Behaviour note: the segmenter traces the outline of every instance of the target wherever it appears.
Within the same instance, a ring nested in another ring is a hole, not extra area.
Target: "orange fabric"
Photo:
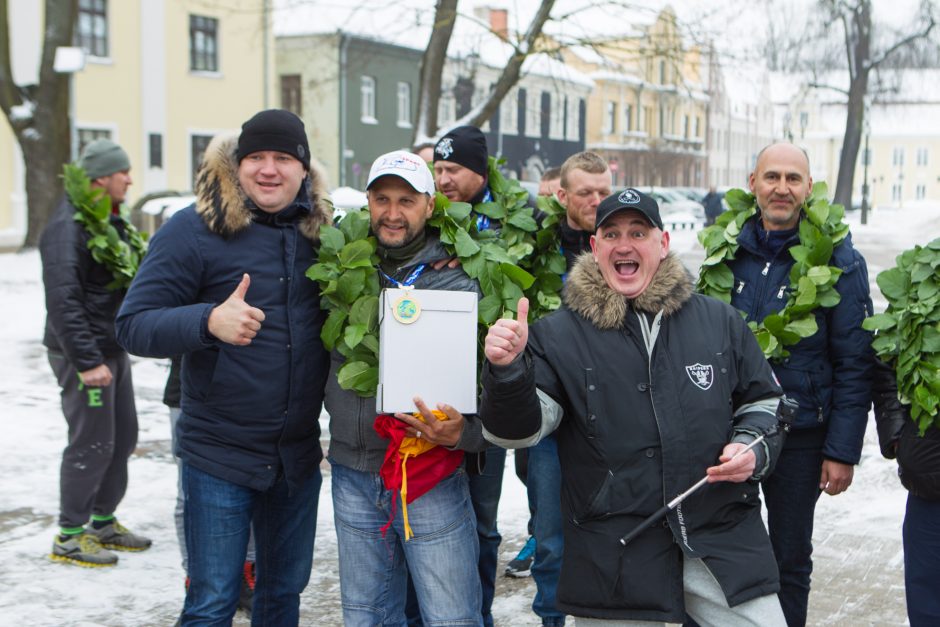
[[[382,414],[376,417],[374,428],[381,436],[390,440],[380,472],[385,488],[398,491],[401,496],[406,541],[410,539],[413,535],[408,519],[407,505],[432,489],[442,479],[450,475],[462,463],[464,455],[463,451],[444,448],[430,442],[425,439],[407,436],[408,424],[390,415]],[[438,420],[445,420],[446,416],[441,412],[434,409],[433,413]],[[391,525],[394,515],[394,508],[389,522],[382,528],[383,536]],[[424,420],[420,413],[414,414],[419,420]]]

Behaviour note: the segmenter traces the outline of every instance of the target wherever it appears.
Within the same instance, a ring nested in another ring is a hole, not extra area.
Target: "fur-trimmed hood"
[[[615,329],[621,327],[629,308],[650,313],[662,311],[665,317],[677,312],[691,296],[693,285],[692,278],[677,256],[671,253],[663,260],[648,287],[638,298],[631,300],[609,288],[591,252],[585,252],[577,259],[568,276],[564,291],[564,301],[569,308],[588,320],[599,329]]]
[[[252,219],[247,197],[238,182],[238,161],[236,157],[237,135],[216,136],[208,146],[197,176],[196,189],[196,210],[211,231],[227,239],[247,228],[251,223]],[[319,242],[319,230],[322,225],[331,223],[333,208],[327,194],[325,174],[316,162],[311,162],[307,185],[311,206],[311,212],[300,220],[299,227],[301,233],[314,242]]]

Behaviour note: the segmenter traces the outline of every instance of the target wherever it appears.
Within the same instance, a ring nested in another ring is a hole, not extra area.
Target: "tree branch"
[[[898,50],[908,46],[918,40],[927,38],[934,27],[936,23],[932,15],[931,15],[927,26],[923,31],[912,34],[897,42],[884,51],[876,58],[871,61],[869,65],[869,69],[875,68],[888,59],[894,53]]]

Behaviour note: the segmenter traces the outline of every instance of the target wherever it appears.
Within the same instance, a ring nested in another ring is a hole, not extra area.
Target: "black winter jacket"
[[[64,197],[41,236],[39,247],[41,256],[47,315],[43,343],[50,351],[63,353],[71,365],[80,373],[103,364],[106,357],[124,353],[115,338],[114,320],[125,294],[125,290],[110,290],[106,286],[113,281],[113,275],[106,267],[93,259],[87,244],[90,237],[82,225],[74,220],[76,208]],[[112,224],[123,237],[123,220],[112,215]]]
[[[898,460],[898,473],[902,484],[913,495],[930,501],[940,501],[940,429],[931,425],[921,437],[917,426],[910,417],[909,408],[899,401],[895,372],[890,366],[878,360],[873,381],[873,396],[875,416],[881,450],[884,457]]]
[[[198,179],[196,204],[175,214],[156,234],[117,318],[118,339],[131,353],[155,357],[182,355],[182,412],[177,427],[178,454],[186,463],[224,480],[258,490],[268,490],[282,474],[291,489],[314,474],[322,457],[319,422],[329,358],[319,338],[324,316],[319,307],[319,286],[305,277],[305,270],[315,261],[319,227],[331,221],[323,178],[313,170],[293,203],[276,215],[255,212],[238,183],[235,138],[218,138],[210,144]],[[258,334],[247,347],[222,343],[208,333],[208,316],[214,307],[228,299],[245,273],[251,276],[245,302],[262,310],[266,316]]]
[[[683,622],[682,555],[703,559],[720,584],[731,606],[779,590],[776,562],[760,514],[757,482],[710,484],[687,499],[661,523],[644,532],[623,549],[618,540],[659,508],[700,479],[732,439],[746,441],[775,427],[780,390],[754,338],[739,314],[726,304],[691,292],[691,278],[674,255],[664,260],[648,289],[632,302],[609,289],[589,253],[577,261],[566,282],[564,308],[532,325],[525,357],[504,368],[484,368],[481,414],[487,439],[508,447],[530,446],[555,427],[562,473],[562,504],[565,550],[557,596],[559,609],[573,615],[599,618]],[[769,471],[779,453],[781,436],[773,436],[764,450],[758,476]]]

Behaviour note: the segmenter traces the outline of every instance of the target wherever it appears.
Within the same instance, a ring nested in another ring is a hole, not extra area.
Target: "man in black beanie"
[[[237,605],[250,530],[255,535],[257,576],[252,613],[255,624],[296,625],[299,620],[299,599],[311,572],[321,474],[319,417],[330,359],[319,337],[324,320],[317,283],[306,279],[303,273],[316,259],[320,225],[332,223],[323,176],[311,167],[308,143],[301,119],[286,110],[261,111],[244,124],[240,136],[216,138],[209,144],[197,177],[195,205],[176,213],[153,237],[149,253],[128,292],[116,322],[119,343],[135,354],[157,357],[181,356],[181,411],[176,428],[185,504],[184,512],[189,578],[182,624],[230,624]]]
[[[486,201],[490,191],[487,186],[488,160],[488,150],[484,135],[478,128],[471,126],[460,126],[445,134],[434,147],[434,169],[436,188],[451,201],[467,202],[474,204]]]
[[[488,185],[488,150],[484,134],[475,126],[460,126],[446,133],[434,147],[434,171],[437,190],[453,201],[475,204],[492,201],[493,197]],[[478,567],[482,585],[483,597],[481,612],[484,625],[488,627],[493,625],[491,607],[495,592],[495,584],[499,547],[501,540],[497,525],[497,513],[507,450],[496,446],[492,446],[486,450],[484,466],[480,472],[470,474],[470,494],[476,517],[480,548]],[[477,215],[477,228],[482,231],[493,226],[485,215]]]

